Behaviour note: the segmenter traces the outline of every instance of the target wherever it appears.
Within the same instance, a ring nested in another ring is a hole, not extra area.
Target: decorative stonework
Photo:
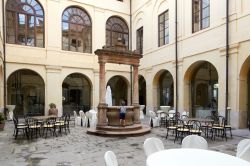
[[[140,60],[142,57],[142,55],[134,51],[131,51],[126,48],[126,45],[121,42],[121,40],[118,40],[117,44],[115,46],[111,47],[107,47],[105,46],[101,49],[96,50],[95,53],[98,57],[98,61],[100,69],[99,80],[99,95],[98,116],[98,121],[97,126],[105,126],[107,125],[107,112],[109,108],[106,106],[105,101],[105,92],[106,88],[105,79],[105,64],[108,63],[123,64],[128,65],[132,65],[134,70],[133,71],[133,80],[134,78],[133,87],[133,104],[132,102],[133,110],[133,115],[131,114],[133,121],[128,124],[140,123],[139,114],[140,114],[139,109],[139,103],[138,76],[138,69]],[[110,120],[115,117],[110,117],[112,116],[111,114],[108,118],[110,118]],[[118,114],[113,114],[116,115]]]

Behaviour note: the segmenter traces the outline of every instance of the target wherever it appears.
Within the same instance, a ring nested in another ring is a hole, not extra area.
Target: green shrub
[[[5,117],[3,113],[0,113],[0,124],[4,123],[5,121]]]
[[[51,108],[56,108],[56,104],[52,103],[50,103],[49,106]]]

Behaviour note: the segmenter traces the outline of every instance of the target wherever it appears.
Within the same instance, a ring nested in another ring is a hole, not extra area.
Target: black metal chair
[[[184,121],[180,119],[178,119],[177,122],[179,124],[175,125],[177,126],[175,138],[174,142],[180,138],[181,138],[181,143],[183,139],[183,138],[188,135],[190,134],[190,130],[188,125],[185,125]]]
[[[201,123],[199,121],[195,120],[192,120],[188,122],[189,126],[188,124],[189,128],[189,133],[193,135],[197,135],[201,136],[202,130]]]
[[[40,137],[41,135],[41,127],[42,127],[40,123],[39,123],[37,119],[32,118],[28,117],[30,118],[26,118],[26,122],[28,127],[28,133],[30,134],[28,134],[30,138],[33,138],[33,134],[37,135],[36,136],[37,139],[38,133]]]
[[[166,127],[167,127],[167,123],[168,115],[166,112],[161,112],[160,115],[160,127],[162,127],[162,125]]]
[[[45,133],[45,138],[47,138],[47,134],[49,130],[51,132],[49,133],[53,136],[56,135],[57,136],[55,132],[56,127],[55,129],[56,118],[53,117],[49,118],[48,118],[43,125],[43,137]]]
[[[218,116],[218,117],[217,121],[213,124],[212,129],[212,139],[215,140],[215,137],[221,137],[223,140],[224,136],[227,142],[227,137],[225,127],[225,118],[222,116]]]
[[[26,135],[28,139],[28,126],[27,125],[22,123],[18,123],[18,118],[17,117],[13,117],[14,127],[15,125],[14,132],[15,139],[17,139],[18,133],[20,129],[23,133],[23,135]]]
[[[166,139],[168,138],[169,131],[172,131],[174,136],[175,133],[176,135],[176,133],[178,122],[174,116],[172,118],[168,118],[166,123],[167,127],[165,128],[167,128]]]

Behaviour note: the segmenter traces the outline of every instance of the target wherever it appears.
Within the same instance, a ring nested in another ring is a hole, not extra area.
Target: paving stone
[[[36,166],[34,165],[43,166],[76,166],[80,165],[97,166],[104,166],[104,155],[106,151],[110,150],[114,151],[117,157],[119,165],[124,166],[145,166],[146,157],[143,148],[143,143],[146,138],[152,137],[156,137],[162,140],[166,149],[179,148],[181,147],[180,140],[174,143],[174,137],[170,135],[167,140],[165,137],[166,135],[166,128],[153,128],[150,134],[136,137],[102,137],[86,134],[86,128],[78,126],[71,127],[71,133],[66,135],[63,132],[62,136],[54,137],[49,134],[48,138],[34,138],[31,140],[26,140],[26,138],[21,136],[15,140],[13,137],[13,132],[14,128],[13,123],[6,123],[5,130],[0,133],[0,147],[1,151],[0,160],[0,165],[13,166],[20,166],[24,165]],[[211,139],[207,139],[210,150],[218,151],[232,155],[236,155],[236,148],[239,141],[245,138],[250,138],[250,134],[249,130],[233,130],[233,139],[229,139],[226,141],[216,137],[216,141],[212,141]],[[142,123],[146,124],[146,120]]]

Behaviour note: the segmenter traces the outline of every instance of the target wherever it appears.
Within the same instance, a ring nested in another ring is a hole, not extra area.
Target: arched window
[[[128,27],[125,21],[118,17],[114,16],[113,16],[109,18],[106,23],[106,46],[115,46],[116,42],[117,42],[118,38],[121,38],[124,43],[127,47],[128,49],[129,43],[129,32]]]
[[[40,4],[35,0],[8,0],[6,6],[6,17],[7,29],[6,27],[7,33],[7,43],[24,45],[31,46],[40,47],[44,47],[44,12]]]
[[[92,49],[92,26],[91,19],[87,13],[83,10],[77,7],[70,7],[64,10],[62,17],[62,48],[63,50],[72,51],[78,52],[91,53]]]

